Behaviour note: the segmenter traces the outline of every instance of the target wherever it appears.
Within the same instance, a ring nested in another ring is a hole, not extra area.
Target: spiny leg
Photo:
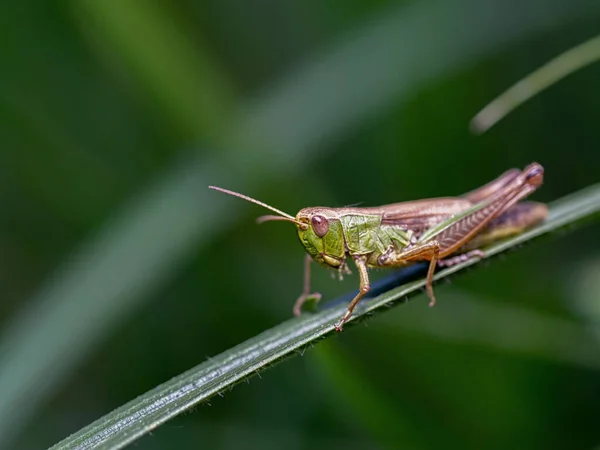
[[[312,260],[311,256],[306,253],[304,263],[304,274],[303,291],[296,301],[293,308],[293,312],[295,316],[301,316],[301,310],[303,305],[309,297],[314,297],[317,301],[321,299],[321,294],[317,292],[313,293],[310,292],[310,267]]]
[[[431,234],[424,233],[421,237],[424,243],[434,239],[439,243],[439,254],[441,258],[451,255],[463,247],[481,233],[491,221],[500,216],[522,199],[533,192],[541,183],[543,179],[543,168],[534,162],[504,188],[478,205],[474,205],[471,212],[451,218],[442,225],[437,233]]]
[[[471,240],[457,251],[465,252],[483,247],[504,238],[522,233],[525,230],[541,222],[547,217],[548,209],[546,205],[538,202],[525,201],[516,204],[512,206],[503,213],[494,219]]]
[[[339,332],[342,331],[343,326],[351,316],[355,307],[358,303],[370,289],[370,285],[365,257],[361,256],[354,257],[354,261],[359,273],[360,279],[360,287],[359,292],[348,306],[347,310],[335,326],[335,330]]]
[[[547,217],[548,209],[545,204],[534,202],[522,202],[513,205],[503,213],[494,219],[471,240],[458,250],[459,254],[438,261],[438,266],[443,267],[448,267],[475,258],[481,259],[485,257],[485,252],[479,248],[509,236],[518,234],[542,221]]]
[[[398,253],[385,254],[379,257],[378,264],[384,267],[393,267],[405,264],[407,262],[427,260],[430,261],[426,281],[426,291],[430,301],[429,306],[434,306],[436,302],[435,296],[433,290],[433,278],[440,251],[440,246],[438,242],[434,240],[426,243],[417,245]]]
[[[534,202],[524,202],[513,205],[502,214],[493,220],[477,235],[460,249],[457,251],[462,253],[438,261],[438,267],[449,267],[464,262],[473,258],[481,259],[486,257],[485,252],[477,247],[488,244],[502,238],[520,233],[527,228],[532,226],[544,220],[547,215],[547,205]]]

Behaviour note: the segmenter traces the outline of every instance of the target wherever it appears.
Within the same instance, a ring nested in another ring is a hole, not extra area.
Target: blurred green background
[[[578,72],[532,100],[482,137],[471,136],[466,125],[474,114],[497,94],[559,53],[596,35],[600,29],[600,3],[587,0],[338,1],[244,0],[91,0],[44,2],[25,0],[0,6],[0,287],[0,439],[3,448],[32,449],[46,448],[104,414],[174,376],[290,317],[293,303],[301,289],[303,252],[290,224],[254,225],[262,209],[205,189],[210,183],[246,193],[293,214],[304,206],[374,205],[433,196],[456,195],[485,183],[507,169],[538,161],[546,168],[546,183],[533,199],[547,202],[599,181],[600,175],[598,120],[600,116],[600,64]],[[593,448],[600,443],[600,353],[598,347],[600,256],[597,224],[541,240],[436,287],[438,306],[429,311],[424,294],[280,364],[230,392],[162,426],[135,444],[137,448],[294,449],[317,448]],[[327,300],[357,287],[356,275],[339,283],[317,269],[314,284]]]

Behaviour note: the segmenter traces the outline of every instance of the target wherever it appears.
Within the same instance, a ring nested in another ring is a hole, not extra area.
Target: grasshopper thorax
[[[328,267],[339,268],[344,263],[345,257],[345,242],[342,223],[336,211],[332,208],[320,207],[313,207],[300,210],[296,216],[296,224],[299,238],[301,243],[312,258],[317,262]]]

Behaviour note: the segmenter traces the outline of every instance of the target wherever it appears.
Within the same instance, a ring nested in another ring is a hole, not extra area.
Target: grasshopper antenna
[[[256,204],[268,209],[279,214],[278,216],[268,215],[259,217],[257,220],[258,223],[262,223],[268,221],[276,220],[293,222],[302,228],[306,230],[307,224],[298,221],[292,216],[282,211],[267,204],[245,195],[239,193],[215,186],[209,186],[209,188],[223,193],[237,197]]]

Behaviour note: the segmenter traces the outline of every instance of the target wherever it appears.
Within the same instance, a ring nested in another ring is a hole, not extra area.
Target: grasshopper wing
[[[393,204],[381,207],[382,213],[382,224],[387,225],[392,225],[410,229],[418,233],[435,225],[474,205],[467,199],[455,197],[444,197],[442,198],[427,199]]]

